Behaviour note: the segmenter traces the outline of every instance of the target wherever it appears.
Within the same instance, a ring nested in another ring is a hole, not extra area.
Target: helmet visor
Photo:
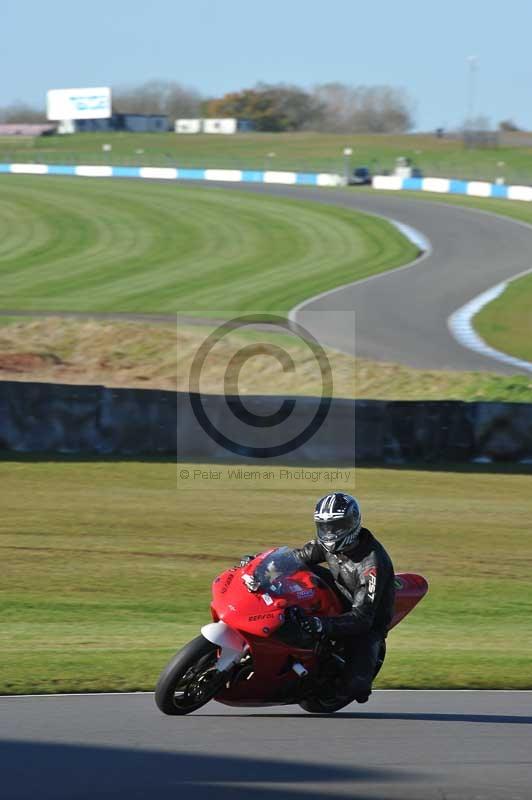
[[[331,544],[336,542],[353,531],[352,520],[350,520],[343,518],[341,519],[325,521],[320,520],[316,521],[317,535],[319,540],[326,544]]]

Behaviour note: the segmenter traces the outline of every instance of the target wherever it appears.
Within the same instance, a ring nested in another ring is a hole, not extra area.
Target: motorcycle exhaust
[[[297,662],[295,662],[292,666],[292,670],[295,672],[298,677],[302,678],[307,676],[308,675],[308,671],[301,663]]]

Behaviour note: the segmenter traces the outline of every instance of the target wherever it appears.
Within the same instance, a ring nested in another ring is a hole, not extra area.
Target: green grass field
[[[502,295],[483,309],[475,319],[475,327],[487,341],[503,351],[532,362],[532,274],[510,284]]]
[[[448,177],[493,180],[501,175],[509,182],[532,182],[532,146],[518,146],[523,140],[518,134],[508,139],[515,145],[473,150],[465,149],[460,139],[439,139],[432,135],[417,134],[403,135],[349,135],[306,133],[272,134],[240,134],[232,136],[157,134],[132,134],[115,132],[103,134],[81,134],[24,140],[19,137],[0,139],[0,160],[7,162],[21,162],[109,164],[297,170],[304,171],[344,173],[345,165],[343,152],[346,145],[352,148],[351,166],[368,165],[375,171],[393,168],[397,156],[407,156],[428,175],[442,175]],[[112,144],[111,152],[102,151],[103,144]]]
[[[334,487],[324,474],[302,480],[276,474],[269,480],[230,479],[228,467],[210,466],[219,477],[179,479],[176,464],[149,462],[38,462],[27,456],[0,463],[3,500],[0,534],[2,560],[0,649],[1,653],[0,693],[151,689],[162,666],[174,650],[197,634],[198,626],[209,618],[210,583],[214,576],[244,553],[283,543],[297,545],[312,534],[312,507],[317,495]],[[529,475],[491,473],[358,469],[343,477],[344,488],[359,493],[367,524],[384,540],[398,571],[419,571],[430,580],[430,593],[408,619],[389,636],[389,657],[378,683],[380,687],[463,687],[532,688],[530,635],[532,547],[529,526],[532,510]],[[182,510],[201,507],[200,521]],[[179,464],[192,472],[209,466]]]
[[[182,312],[219,316],[222,311],[282,311],[323,290],[406,263],[414,258],[417,249],[384,220],[348,210],[268,197],[255,197],[242,193],[164,184],[129,183],[113,180],[15,176],[1,176],[0,181],[0,309],[9,310]]]

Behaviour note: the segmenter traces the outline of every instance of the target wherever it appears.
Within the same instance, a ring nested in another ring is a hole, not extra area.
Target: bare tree
[[[318,123],[319,130],[344,133],[360,133],[367,132],[381,133],[406,132],[413,127],[412,101],[404,90],[388,86],[350,86],[340,83],[331,83],[318,86],[314,91],[314,96],[322,109]]]
[[[492,130],[492,126],[489,117],[483,114],[480,114],[465,120],[463,128],[466,132],[467,130],[474,131],[488,131]]]
[[[350,132],[353,127],[353,119],[357,105],[357,88],[337,82],[317,86],[314,91],[314,95],[322,110],[321,119],[316,121],[318,129],[333,132]]]
[[[46,114],[44,110],[29,106],[23,103],[15,103],[0,109],[0,122],[7,123],[46,123]]]
[[[167,115],[171,118],[184,118],[199,116],[202,97],[195,89],[186,87],[176,82],[160,80],[151,80],[139,86],[124,87],[113,90],[113,106],[116,111],[123,113],[154,114],[162,114]]]

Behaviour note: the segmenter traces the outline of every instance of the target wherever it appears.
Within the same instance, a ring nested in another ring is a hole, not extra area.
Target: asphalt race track
[[[452,313],[482,292],[531,268],[532,226],[493,214],[443,203],[407,198],[404,193],[383,193],[284,186],[219,183],[219,187],[277,195],[351,208],[394,219],[421,232],[432,244],[432,253],[407,268],[393,271],[327,294],[305,303],[296,316],[297,321],[307,327],[321,342],[372,360],[395,362],[423,369],[446,369],[499,372],[503,374],[530,373],[468,350],[459,344],[448,331],[447,320]],[[330,317],[320,326],[319,315],[306,315],[307,311],[354,310],[356,315],[356,341],[353,349],[352,319],[339,313],[336,327],[331,330]]]
[[[366,706],[355,705],[333,716],[308,715],[296,706],[258,709],[232,709],[213,702],[190,717],[166,718],[155,708],[152,694],[0,698],[0,797],[4,800],[76,800],[88,798],[146,798],[153,800],[169,798],[295,800],[312,797],[407,800],[528,800],[532,797],[532,692],[483,692],[377,691]]]

